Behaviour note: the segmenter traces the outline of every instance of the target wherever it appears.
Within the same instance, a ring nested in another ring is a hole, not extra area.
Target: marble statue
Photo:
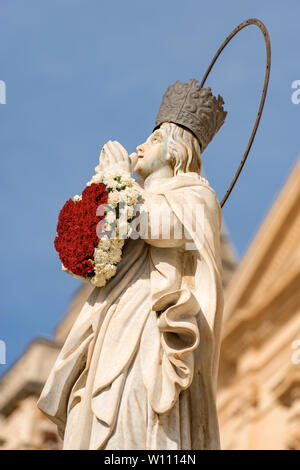
[[[177,82],[167,90],[160,108],[154,130],[144,144],[137,146],[137,155],[129,155],[119,142],[108,142],[103,148],[100,159],[100,167],[103,171],[116,167],[138,174],[139,180],[136,184],[141,196],[142,205],[148,214],[146,235],[137,239],[128,239],[116,274],[104,288],[94,288],[74,324],[51,372],[38,403],[39,408],[55,422],[64,441],[63,449],[116,450],[131,449],[218,449],[220,445],[216,407],[216,389],[223,304],[220,249],[221,209],[215,192],[200,174],[202,153],[224,122],[226,115],[221,97],[215,98],[209,88],[200,89],[194,79],[186,83]],[[170,236],[166,238],[162,233],[166,215],[170,215],[171,225]],[[194,230],[195,212],[192,206],[201,212],[201,230]],[[151,226],[154,219],[156,223],[155,233],[152,237]]]

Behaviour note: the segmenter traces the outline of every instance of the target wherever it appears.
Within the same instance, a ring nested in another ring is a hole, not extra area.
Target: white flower
[[[133,187],[132,186],[134,182],[134,179],[127,173],[122,176],[122,183],[127,186],[129,187]]]
[[[94,183],[98,183],[98,184],[103,182],[103,175],[100,173],[98,173],[92,177],[91,182]]]
[[[133,184],[134,180],[130,175],[129,173],[123,170],[119,169],[115,170],[114,168],[113,170],[109,170],[104,173],[103,177],[103,181],[106,186],[112,189],[120,189],[125,186],[130,188]]]
[[[110,263],[115,264],[119,263],[121,259],[122,255],[122,251],[121,249],[117,249],[113,251],[112,251],[110,255]]]
[[[119,202],[120,202],[121,198],[120,193],[117,191],[112,191],[114,192],[110,192],[108,198],[108,204],[110,204],[114,207],[116,207]]]
[[[95,264],[96,266],[102,264],[104,264],[110,262],[110,255],[108,251],[105,251],[101,249],[96,248],[94,251],[94,258]]]
[[[100,240],[97,248],[101,248],[103,250],[109,250],[111,244],[111,240],[106,236],[103,236]]]
[[[117,174],[114,177],[119,179],[120,187],[122,186],[126,186],[130,187],[132,186],[134,181],[133,179],[128,172],[126,172],[123,170],[118,170]]]
[[[114,177],[105,174],[103,180],[103,181],[106,186],[107,187],[111,189],[117,189],[119,185],[118,181],[115,180]]]
[[[93,276],[90,280],[90,282],[94,285],[98,287],[102,287],[105,286],[106,282],[106,280],[104,274],[103,275],[101,268],[100,270],[96,268],[95,269],[95,276]]]
[[[115,250],[122,249],[124,245],[124,239],[120,238],[113,238],[115,239],[111,239],[111,245],[110,249],[111,251]]]
[[[95,277],[94,275],[92,279],[91,277],[91,282],[96,286],[100,287],[104,286],[109,279],[116,274],[116,266],[110,263],[106,263],[108,264],[100,264],[95,266]]]
[[[117,264],[121,259],[122,252],[122,248],[124,244],[124,239],[110,239],[112,240],[106,239],[104,241],[102,237],[99,242],[98,246],[94,251],[94,258],[96,267],[101,265],[104,266],[107,264]]]
[[[73,197],[73,201],[76,203],[82,200],[82,196],[80,195],[76,195]]]
[[[111,231],[113,227],[108,223],[106,222],[103,227],[103,229],[105,232],[109,232]]]
[[[139,194],[138,191],[133,188],[128,187],[122,191],[121,192],[121,196],[123,201],[130,206],[137,203]]]
[[[103,271],[103,274],[107,280],[109,279],[116,274],[116,269],[117,269],[115,265],[111,264],[106,264],[103,268],[102,273]]]
[[[108,211],[107,216],[106,214],[105,219],[108,223],[112,224],[114,223],[116,219],[116,215],[115,211]]]

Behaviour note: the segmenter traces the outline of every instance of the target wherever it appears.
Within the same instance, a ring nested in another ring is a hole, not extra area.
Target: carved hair
[[[159,128],[165,131],[168,139],[168,152],[170,159],[170,163],[174,170],[174,176],[182,173],[193,172],[200,174],[201,170],[201,150],[200,145],[196,137],[188,130],[178,125],[169,122],[165,122]]]

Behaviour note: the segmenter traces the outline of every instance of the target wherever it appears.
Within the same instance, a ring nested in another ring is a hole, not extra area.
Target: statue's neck
[[[144,188],[146,191],[150,191],[167,181],[174,176],[173,174],[173,170],[168,166],[159,169],[155,171],[148,176],[147,177],[144,182]]]

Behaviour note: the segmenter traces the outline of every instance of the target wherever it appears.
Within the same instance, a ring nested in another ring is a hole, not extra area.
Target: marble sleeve
[[[180,247],[184,244],[184,228],[182,223],[171,208],[166,198],[163,194],[155,194],[139,188],[139,192],[141,193],[141,214],[140,218],[141,228],[141,236],[146,242],[152,246],[161,248]]]

